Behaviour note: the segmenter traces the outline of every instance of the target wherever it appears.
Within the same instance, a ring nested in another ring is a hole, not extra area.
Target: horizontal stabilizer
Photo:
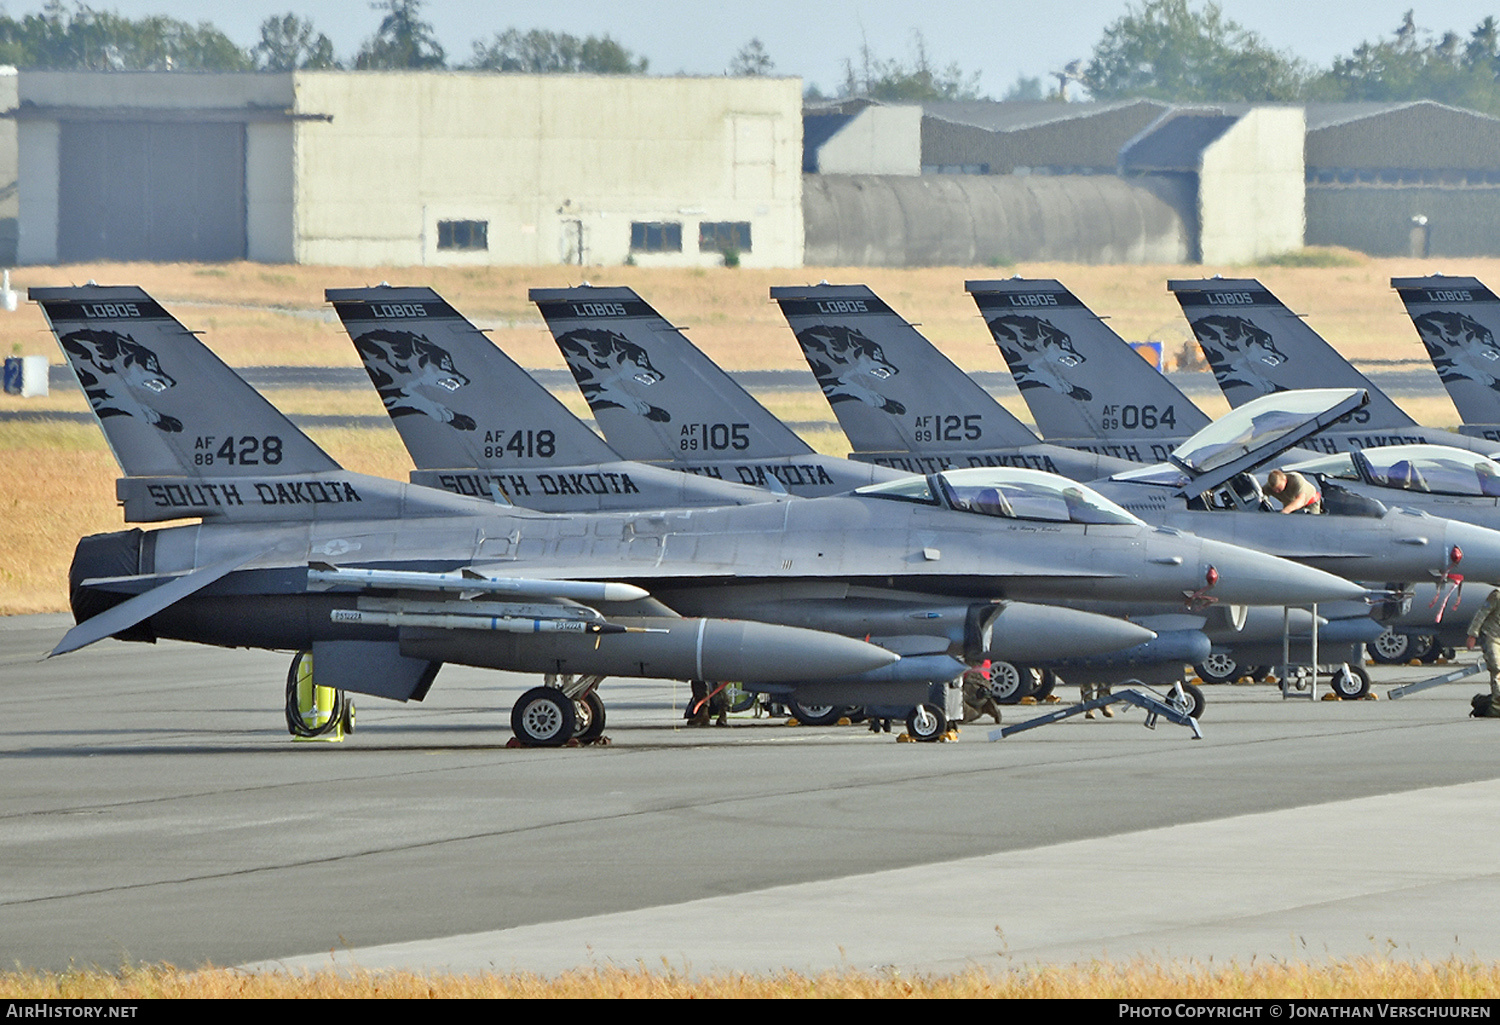
[[[132,627],[186,597],[193,594],[261,556],[264,552],[256,552],[249,555],[236,556],[180,576],[112,607],[101,613],[74,626],[49,654],[49,658],[76,650]]]

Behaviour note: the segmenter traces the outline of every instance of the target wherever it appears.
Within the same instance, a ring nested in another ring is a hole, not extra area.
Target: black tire
[[[575,730],[574,737],[581,743],[591,743],[601,737],[605,728],[606,716],[604,704],[596,691],[590,691],[574,702],[575,718]]]
[[[817,704],[804,704],[795,698],[788,701],[788,708],[792,716],[802,724],[814,726],[827,726],[836,724],[840,718],[850,713],[851,709],[844,706]]]
[[[923,742],[933,742],[939,740],[947,731],[947,722],[943,711],[930,704],[923,704],[915,707],[908,715],[906,721],[908,735],[915,740]]]
[[[992,662],[990,669],[989,689],[995,701],[1002,705],[1013,705],[1019,703],[1023,698],[1034,694],[1040,683],[1036,670],[1006,662]]]
[[[1230,683],[1240,678],[1245,672],[1232,654],[1213,653],[1203,662],[1194,665],[1194,669],[1200,679],[1207,683],[1216,684]]]
[[[1032,695],[1038,701],[1042,701],[1050,696],[1061,679],[1051,670],[1042,670],[1040,683]]]
[[[1417,642],[1413,656],[1425,664],[1435,664],[1443,655],[1444,650],[1435,635],[1421,635],[1415,639]]]
[[[1175,687],[1168,692],[1167,703],[1177,710],[1195,719],[1201,718],[1206,703],[1202,690],[1194,684],[1185,681],[1180,684],[1182,695],[1180,699],[1177,695]]]
[[[1370,692],[1370,677],[1363,667],[1353,664],[1345,664],[1334,670],[1330,678],[1330,685],[1334,693],[1344,700],[1359,700]]]
[[[1251,666],[1244,670],[1243,675],[1248,676],[1256,682],[1264,682],[1271,673],[1272,667],[1268,666]]]
[[[511,722],[514,735],[524,746],[539,747],[553,747],[565,745],[575,734],[576,716],[573,701],[559,690],[551,687],[538,687],[527,691],[517,700],[512,709]]]
[[[1377,637],[1365,646],[1372,660],[1382,665],[1403,665],[1412,658],[1413,638],[1388,627]]]

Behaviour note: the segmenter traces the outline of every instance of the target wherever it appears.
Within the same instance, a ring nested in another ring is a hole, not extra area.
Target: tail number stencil
[[[708,451],[743,451],[749,448],[748,423],[698,423],[682,425],[679,446],[683,452]]]
[[[1107,405],[1102,408],[1101,427],[1110,430],[1134,430],[1138,429],[1153,430],[1160,428],[1176,429],[1175,407],[1170,405],[1160,410],[1154,405],[1135,406],[1137,405]]]
[[[215,436],[200,436],[195,439],[194,450],[194,465],[211,466],[217,462],[230,465],[277,465],[282,461],[283,445],[281,437],[272,435],[259,438],[253,436],[227,437],[221,442]]]
[[[957,415],[923,415],[915,417],[913,425],[913,437],[916,442],[945,442],[976,441],[982,438],[982,416],[978,414],[969,414],[961,417]]]
[[[526,431],[517,430],[510,436],[509,441],[505,440],[505,431],[486,431],[484,455],[487,459],[504,458],[507,452],[519,458],[529,458],[533,457],[550,458],[556,454],[555,435],[552,430]]]

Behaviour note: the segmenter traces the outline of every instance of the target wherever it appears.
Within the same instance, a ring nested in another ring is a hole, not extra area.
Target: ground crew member
[[[1490,717],[1500,717],[1500,589],[1491,592],[1471,621],[1467,632],[1466,647],[1472,650],[1482,640],[1481,650],[1490,675]]]
[[[1290,513],[1304,508],[1311,513],[1320,513],[1322,509],[1321,496],[1317,489],[1300,472],[1292,471],[1272,470],[1268,475],[1265,494],[1282,504],[1281,513]]]

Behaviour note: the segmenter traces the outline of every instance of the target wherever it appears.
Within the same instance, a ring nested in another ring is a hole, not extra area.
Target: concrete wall
[[[482,73],[298,72],[296,76],[296,111],[331,116],[332,121],[298,121],[295,148],[296,257],[299,262],[350,265],[501,264],[524,265],[580,261],[591,264],[706,265],[721,263],[721,253],[698,250],[699,222],[750,222],[753,246],[740,257],[746,266],[797,266],[802,262],[800,81],[793,79],[495,75]],[[631,252],[631,222],[667,222],[681,224],[682,252]],[[488,249],[480,251],[438,250],[438,223],[457,220],[487,222]]]
[[[1427,217],[1427,255],[1456,257],[1500,255],[1500,186],[1449,188],[1440,187],[1361,185],[1309,185],[1307,189],[1307,244],[1343,246],[1375,256],[1412,256],[1412,216]]]
[[[1199,175],[1200,254],[1204,263],[1240,263],[1298,249],[1304,245],[1304,204],[1305,178],[1303,160],[1305,125],[1303,110],[1291,107],[1253,108],[1203,151]]]
[[[819,148],[817,155],[818,173],[826,174],[919,175],[921,171],[922,108],[918,105],[901,106],[871,106],[864,109]]]
[[[1050,260],[1091,263],[1181,263],[1187,260],[1190,238],[1180,215],[1150,188],[1112,176],[927,175],[916,178],[901,176],[811,176],[804,183],[804,215],[807,236],[806,263],[825,266],[1001,266],[1017,261]]]

